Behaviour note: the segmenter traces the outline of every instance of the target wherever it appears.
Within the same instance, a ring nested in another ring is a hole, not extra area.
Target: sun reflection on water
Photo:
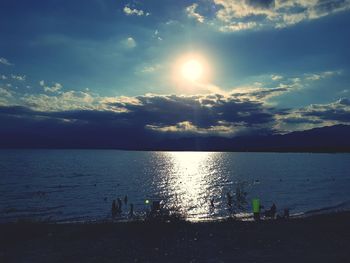
[[[168,205],[178,205],[186,212],[188,219],[195,220],[199,220],[208,215],[212,212],[209,205],[210,198],[220,196],[220,187],[217,186],[217,182],[220,176],[217,166],[216,161],[220,153],[210,152],[162,152],[161,155],[167,166],[159,182],[162,186]]]

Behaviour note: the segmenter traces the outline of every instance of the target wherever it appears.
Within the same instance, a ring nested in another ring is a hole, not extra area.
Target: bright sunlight
[[[182,84],[193,84],[196,86],[199,84],[203,84],[208,82],[209,78],[209,68],[208,64],[206,60],[202,55],[190,53],[182,56],[176,61],[174,71],[174,79],[176,83]],[[193,86],[193,85],[190,86],[186,85],[187,88]]]
[[[181,67],[181,73],[184,78],[191,81],[196,81],[200,79],[203,73],[203,65],[198,61],[194,59],[193,59],[186,61]]]

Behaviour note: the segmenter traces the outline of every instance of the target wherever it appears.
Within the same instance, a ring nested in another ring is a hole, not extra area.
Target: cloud
[[[57,94],[52,95],[42,94],[26,94],[20,98],[21,104],[25,106],[34,110],[50,112],[55,111],[80,110],[99,109],[94,103],[94,99],[89,93],[78,91],[68,91],[66,92],[61,92]]]
[[[0,57],[0,64],[2,64],[6,66],[13,66],[13,64],[9,62],[6,58]]]
[[[269,100],[287,93],[301,90],[308,87],[308,81],[313,81],[316,79],[332,77],[342,73],[338,70],[329,70],[323,72],[313,73],[309,73],[298,76],[283,76],[276,74],[268,75],[264,75],[252,85],[237,87],[230,91],[225,91],[218,87],[205,85],[195,87],[196,93],[207,94],[212,94],[221,95],[225,97],[230,96],[242,101],[248,100],[258,102],[262,104],[273,105],[277,105],[276,100]],[[105,97],[101,97],[96,94],[92,94],[88,91],[82,92],[74,91],[76,92],[63,92],[61,83],[46,84],[43,79],[38,82],[45,92],[44,94],[27,94],[21,98],[18,94],[19,103],[25,103],[24,105],[43,110],[54,111],[80,109],[107,109],[111,110],[111,104],[108,102],[113,102],[117,98]],[[152,74],[163,67],[159,64],[141,66],[135,73],[142,74]],[[70,94],[72,98],[69,102],[64,101],[62,96]],[[125,108],[114,108],[113,111],[129,111]],[[94,104],[87,103],[82,97],[94,102]],[[345,92],[339,95],[344,96]]]
[[[145,73],[148,74],[153,73],[157,71],[163,67],[159,64],[154,64],[156,65],[152,65],[146,66],[141,69],[141,73]]]
[[[2,64],[8,66],[12,66],[13,64],[9,62],[6,58],[0,57],[0,64]]]
[[[126,48],[131,48],[129,49],[134,48],[138,45],[137,44],[134,38],[130,37],[129,37],[123,41],[123,43]]]
[[[291,130],[301,130],[338,124],[350,124],[350,100],[347,98],[342,98],[334,102],[326,104],[313,104],[303,108],[296,109],[290,110],[279,116],[276,116],[277,124],[274,128],[281,130],[281,131],[285,130],[287,132]]]
[[[133,9],[127,6],[126,5],[123,9],[123,11],[126,15],[131,16],[131,15],[142,16],[148,16],[151,14],[147,12],[142,11],[144,10]]]
[[[11,91],[8,90],[8,89],[1,87],[0,88],[0,97],[12,97],[12,95]]]
[[[186,8],[185,10],[188,16],[189,17],[194,18],[197,22],[202,23],[204,23],[205,19],[203,18],[205,17],[196,12],[197,7],[198,9],[198,4],[196,3],[193,4],[187,7]]]
[[[299,111],[302,115],[312,117],[316,117],[322,120],[333,121],[337,121],[346,123],[350,123],[350,100],[347,98],[341,98],[335,102],[328,104],[314,104],[304,109]]]
[[[246,92],[241,92],[237,93],[237,97],[238,96],[241,98],[247,98],[257,100],[264,100],[273,97],[277,96],[286,92],[293,88],[292,86],[284,85],[279,86],[281,87],[271,88],[258,88],[250,90]]]
[[[278,81],[283,79],[283,76],[277,75],[271,75],[271,79],[274,81]]]
[[[275,6],[275,0],[246,0],[246,3],[251,6],[256,7],[262,8],[263,9],[267,9],[271,8]]]
[[[311,81],[315,81],[323,79],[332,77],[338,75],[339,75],[343,72],[339,71],[324,71],[324,72],[309,74],[305,74],[305,79]]]
[[[293,83],[281,83],[276,87],[268,88],[262,87],[259,85],[260,87],[244,87],[236,88],[232,91],[232,95],[233,95],[241,99],[248,99],[250,100],[264,102],[269,99],[273,97],[276,97],[283,94],[287,92],[294,91],[299,89],[302,87],[300,83],[296,82],[291,82]]]
[[[199,127],[188,121],[184,121],[178,123],[174,125],[166,126],[148,125],[144,126],[148,129],[155,131],[159,133],[164,133],[171,136],[180,137],[187,136],[185,137],[192,136],[213,136],[228,137],[232,137],[237,136],[243,134],[247,134],[250,129],[246,127],[243,123],[231,124],[233,123],[227,123],[223,121],[219,121],[216,125],[204,128],[203,127]]]
[[[286,132],[343,123],[350,124],[350,100],[346,98],[340,99],[332,103],[311,105],[307,107],[296,109],[279,109],[267,105],[257,99],[267,96],[271,93],[286,92],[284,88],[249,91],[249,97],[238,93],[225,94],[177,95],[162,95],[150,94],[133,97],[102,97],[85,92],[77,91],[70,91],[53,94],[24,95],[15,107],[6,103],[2,96],[0,102],[0,120],[2,127],[0,134],[18,134],[19,138],[31,136],[38,136],[29,140],[42,140],[39,138],[54,138],[45,142],[62,143],[62,148],[67,142],[75,143],[82,142],[86,148],[94,144],[117,147],[144,145],[166,138],[191,137],[197,136],[204,137],[210,136],[233,137],[243,135],[250,135],[273,134],[277,132]],[[7,89],[1,88],[0,95],[12,96]]]
[[[232,90],[232,94],[242,99],[257,100],[255,101],[267,102],[270,98],[277,97],[284,94],[288,92],[294,92],[307,89],[307,88],[314,87],[313,82],[318,81],[329,78],[333,78],[342,74],[341,70],[330,70],[321,72],[313,73],[306,73],[299,76],[291,76],[285,75],[283,76],[275,74],[262,76],[262,82],[256,82],[252,85],[237,87]],[[273,81],[269,81],[270,78]]]
[[[350,0],[263,0],[212,0],[216,6],[215,18],[208,21],[208,24],[214,24],[218,27],[220,31],[229,32],[253,29],[255,30],[263,28],[282,28],[294,25],[301,22],[316,19],[350,9]],[[203,23],[206,18],[202,15],[195,11],[199,7],[198,4],[193,4],[186,9],[192,17],[200,18]]]
[[[160,35],[159,30],[155,30],[153,34],[153,38],[158,39],[156,40],[162,41],[163,39]]]
[[[13,79],[19,81],[25,81],[26,80],[26,76],[24,75],[16,75],[12,74],[11,77]]]
[[[118,110],[123,110],[122,117],[126,122],[141,125],[146,129],[161,133],[211,135],[216,134],[233,136],[236,132],[241,131],[243,126],[247,130],[253,129],[258,130],[266,130],[270,122],[273,122],[273,114],[259,102],[249,101],[245,101],[238,99],[233,96],[226,96],[218,94],[206,95],[183,96],[169,95],[150,95],[134,97],[136,100],[121,100],[108,104]]]
[[[55,83],[51,86],[46,85],[44,80],[40,80],[42,81],[39,81],[39,85],[42,87],[45,92],[51,93],[55,93],[61,90],[63,86],[59,83]]]
[[[68,121],[88,122],[101,120],[103,123],[103,116],[108,116],[108,121],[115,124],[136,127],[141,131],[149,131],[161,133],[174,132],[177,128],[180,133],[207,135],[217,134],[228,135],[232,136],[244,127],[247,131],[251,129],[258,130],[267,130],[274,118],[271,109],[264,107],[262,103],[253,101],[241,100],[233,96],[226,96],[217,94],[207,95],[180,96],[174,95],[155,95],[149,94],[144,96],[130,97],[107,98],[101,97],[94,97],[87,93],[70,91],[59,94],[55,96],[49,96],[45,94],[31,95],[26,95],[21,98],[22,104],[27,111],[34,112],[36,117],[44,116],[47,118],[62,118]]]
[[[51,86],[45,86],[43,87],[45,92],[49,92],[54,93],[62,89],[62,85],[59,83],[55,83],[55,84],[50,87]]]
[[[0,105],[9,107],[5,113],[8,119],[10,115],[14,118],[30,119],[38,124],[43,119],[54,122],[58,125],[70,123],[72,129],[79,124],[89,128],[101,126],[107,133],[116,133],[116,129],[121,130],[128,134],[136,134],[142,138],[147,135],[153,138],[161,137],[212,136],[232,137],[247,134],[253,135],[280,132],[285,132],[334,124],[350,122],[350,111],[349,100],[345,98],[333,103],[314,105],[298,109],[278,109],[269,99],[307,86],[311,82],[341,74],[341,70],[311,73],[290,77],[276,74],[260,76],[252,86],[242,86],[230,91],[223,91],[218,87],[203,94],[189,95],[165,95],[147,94],[142,96],[128,97],[104,97],[89,91],[65,91],[60,83],[49,85],[43,80],[38,81],[44,93],[17,93],[13,97],[7,86],[0,89],[1,98]],[[158,69],[159,65],[143,67],[143,73],[151,73]],[[16,111],[16,114],[9,113],[10,104],[22,107],[20,112]]]
[[[260,27],[262,26],[255,22],[233,22],[231,23],[220,27],[220,31],[225,32],[232,32],[244,30],[253,29]]]

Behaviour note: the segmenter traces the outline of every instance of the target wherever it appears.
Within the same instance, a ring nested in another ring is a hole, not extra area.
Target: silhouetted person
[[[273,202],[273,204],[270,209],[265,211],[265,216],[268,217],[272,218],[273,219],[275,218],[276,212],[277,209],[275,204]]]
[[[289,210],[290,209],[286,208],[285,207],[283,216],[285,219],[289,219],[290,213],[289,214]]]
[[[134,206],[131,202],[130,206],[129,217],[131,217],[131,219],[134,215]]]
[[[124,202],[126,206],[128,202],[128,196],[126,194],[124,197]]]
[[[270,209],[272,219],[273,218],[275,218],[277,208],[276,207],[275,203],[274,202]]]
[[[161,206],[160,201],[153,201],[152,203],[151,212],[156,213],[156,212],[160,212],[161,208]]]
[[[228,191],[227,196],[227,204],[231,209],[232,205],[232,197],[230,193]]]
[[[122,202],[120,198],[117,198],[118,208],[118,212],[122,213],[121,212],[122,208]]]
[[[150,207],[149,215],[154,218],[155,218],[162,215],[163,210],[161,204],[161,202],[159,201],[152,201],[152,203]]]
[[[214,198],[213,198],[210,200],[210,204],[211,208],[214,208]]]
[[[252,201],[253,214],[254,218],[255,221],[259,221],[260,219],[260,211],[262,207],[260,204],[260,200],[258,198],[254,198]]]
[[[118,212],[118,210],[116,200],[113,200],[112,205],[111,211],[112,213],[112,218],[115,218]]]

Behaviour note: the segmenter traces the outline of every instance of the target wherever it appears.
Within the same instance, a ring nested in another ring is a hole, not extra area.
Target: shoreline
[[[154,221],[136,222],[76,223],[55,224],[49,223],[10,223],[0,224],[0,262],[154,262],[348,262],[350,255],[350,211],[346,211],[284,220],[266,220],[258,222],[253,222],[230,220],[193,223],[185,221],[167,223]]]
[[[141,223],[147,221],[145,210],[142,212],[135,212],[134,217],[130,218],[128,211],[124,211],[120,216],[113,219],[110,215],[104,218],[88,219],[82,217],[79,219],[68,219],[64,218],[60,219],[55,219],[50,216],[46,217],[25,216],[11,219],[13,220],[0,220],[0,225],[11,224],[84,224],[98,224],[121,223],[135,223],[137,222]],[[185,215],[175,213],[173,217],[171,215],[168,219],[179,219],[184,222],[193,223],[218,223],[228,221],[254,222],[254,217],[252,212],[239,212],[225,215],[218,215],[196,218],[184,216]],[[350,213],[349,201],[345,201],[335,205],[304,211],[295,212],[290,214],[289,219],[301,219],[323,215],[345,213]],[[276,213],[276,221],[284,220],[282,213]],[[261,221],[270,221],[271,219],[265,217],[264,212],[261,212]]]
[[[165,149],[161,148],[157,149],[136,149],[138,148],[133,149],[113,148],[74,148],[46,147],[48,148],[42,147],[30,147],[26,148],[18,147],[20,148],[13,147],[5,148],[7,147],[1,148],[0,146],[0,150],[8,151],[9,150],[32,150],[36,151],[45,150],[52,150],[54,151],[59,150],[70,151],[68,150],[76,151],[85,150],[92,151],[90,150],[97,151],[111,151],[134,152],[192,152],[221,153],[219,152],[226,153],[287,153],[323,154],[350,154],[350,149],[342,150],[327,150],[321,149],[323,150],[267,150],[269,149],[261,150],[236,150],[214,149],[198,149],[200,150],[192,149]]]

